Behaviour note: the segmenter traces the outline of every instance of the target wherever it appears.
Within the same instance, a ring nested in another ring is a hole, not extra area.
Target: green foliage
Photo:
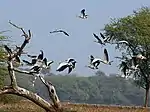
[[[137,72],[132,71],[128,74],[130,75],[134,74],[135,82],[138,85],[145,89],[149,88],[150,76],[150,8],[146,7],[143,7],[136,11],[133,11],[133,14],[122,18],[116,19],[112,19],[110,23],[105,25],[104,31],[106,36],[111,37],[111,42],[117,42],[122,40],[126,40],[130,45],[124,44],[117,44],[116,47],[118,49],[121,51],[123,51],[122,59],[123,59],[126,61],[128,66],[131,67],[132,65],[131,61],[131,57],[134,55],[141,54],[147,58],[146,60],[137,61],[137,63],[140,67],[140,70]],[[121,65],[122,67],[122,64]]]

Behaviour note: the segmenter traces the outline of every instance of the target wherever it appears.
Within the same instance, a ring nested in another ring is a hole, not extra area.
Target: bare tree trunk
[[[19,29],[23,32],[23,37],[24,35],[25,39],[18,51],[15,52],[10,49],[9,47],[5,46],[5,50],[7,51],[8,55],[7,63],[8,65],[8,70],[11,81],[11,84],[9,86],[5,86],[1,89],[0,90],[0,95],[5,94],[13,94],[24,97],[30,100],[44,109],[48,112],[62,112],[63,108],[61,108],[61,104],[56,92],[55,87],[51,84],[53,83],[45,81],[41,76],[41,80],[47,88],[48,89],[50,98],[52,102],[48,102],[43,99],[35,93],[32,92],[27,90],[27,89],[19,87],[17,84],[15,71],[16,72],[24,73],[26,74],[33,75],[33,73],[35,73],[37,74],[35,70],[35,72],[20,70],[14,67],[13,62],[14,62],[14,58],[15,59],[21,60],[17,58],[19,58],[20,57],[23,50],[27,43],[29,43],[30,37],[31,39],[31,33],[29,29],[28,32],[29,34],[26,33],[23,28],[19,27],[11,22],[10,20],[9,22],[10,24]],[[19,63],[21,62],[19,61],[18,61]]]
[[[148,107],[149,97],[149,88],[150,87],[146,88],[145,98],[145,102],[144,107]]]

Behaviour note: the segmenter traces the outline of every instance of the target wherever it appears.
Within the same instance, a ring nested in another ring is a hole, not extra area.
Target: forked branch
[[[19,58],[20,57],[22,52],[24,48],[27,44],[31,38],[31,34],[30,30],[28,30],[28,34],[25,32],[23,28],[18,26],[14,24],[10,21],[9,22],[10,24],[16,28],[21,30],[23,33],[22,37],[23,36],[25,37],[24,41],[19,49],[15,52],[8,52],[9,50],[7,48],[9,47],[5,47],[5,48],[7,51],[9,55],[8,56],[7,65],[8,63],[8,70],[11,81],[11,85],[10,86],[6,86],[0,90],[0,95],[5,94],[13,94],[24,97],[32,101],[44,109],[49,112],[60,112],[60,109],[61,107],[59,99],[56,93],[56,91],[54,87],[51,83],[46,82],[41,76],[40,78],[41,80],[47,88],[49,92],[50,98],[51,99],[53,103],[49,103],[43,99],[35,93],[32,92],[18,86],[17,83],[16,79],[15,72],[24,73],[29,75],[33,75],[37,74],[37,72],[31,71],[20,70],[16,68],[14,68],[13,64],[14,60]]]

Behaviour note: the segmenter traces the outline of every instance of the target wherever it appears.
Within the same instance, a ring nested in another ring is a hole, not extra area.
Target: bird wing
[[[44,51],[40,50],[40,54],[38,55],[38,59],[42,60],[43,58],[43,52]]]
[[[36,58],[38,56],[33,55],[35,56],[31,55],[28,54],[27,56],[31,58]]]
[[[29,61],[23,60],[22,59],[23,62],[29,65],[32,65]]]
[[[104,61],[105,59],[108,63],[109,62],[109,58],[108,53],[106,49],[104,49]]]
[[[101,32],[100,34],[103,39],[105,39],[105,37]]]
[[[94,56],[92,55],[90,55],[90,62],[91,64],[94,59]]]
[[[61,31],[56,30],[54,31],[49,32],[52,33],[56,33]]]
[[[68,67],[68,63],[64,62],[60,63],[56,70],[57,71],[62,71]]]
[[[93,32],[94,37],[101,43],[102,43],[101,39],[94,33]]]
[[[69,35],[66,31],[62,30],[58,30],[58,32],[63,32],[66,36],[70,36]]]
[[[50,61],[47,66],[49,66],[55,61]]]
[[[47,58],[44,58],[43,61],[46,66],[47,66]]]
[[[72,70],[74,68],[70,67],[68,69],[68,75]]]
[[[63,31],[63,32],[66,36],[70,36],[69,35],[67,32]]]

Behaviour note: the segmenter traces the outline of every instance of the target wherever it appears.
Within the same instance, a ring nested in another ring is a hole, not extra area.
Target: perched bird
[[[128,67],[126,62],[124,61],[122,61],[121,65],[120,63],[120,68],[124,75],[125,76],[127,76],[127,70],[129,70],[129,67]]]
[[[40,50],[40,54],[37,56],[27,54],[28,57],[32,59],[31,62],[24,60],[22,61],[25,63],[29,66],[33,66],[37,63],[38,59],[40,61],[42,61],[43,57],[43,52],[44,51]]]
[[[61,32],[65,34],[67,36],[69,36],[69,34],[63,30],[57,30],[49,32],[52,33],[56,33]]]

